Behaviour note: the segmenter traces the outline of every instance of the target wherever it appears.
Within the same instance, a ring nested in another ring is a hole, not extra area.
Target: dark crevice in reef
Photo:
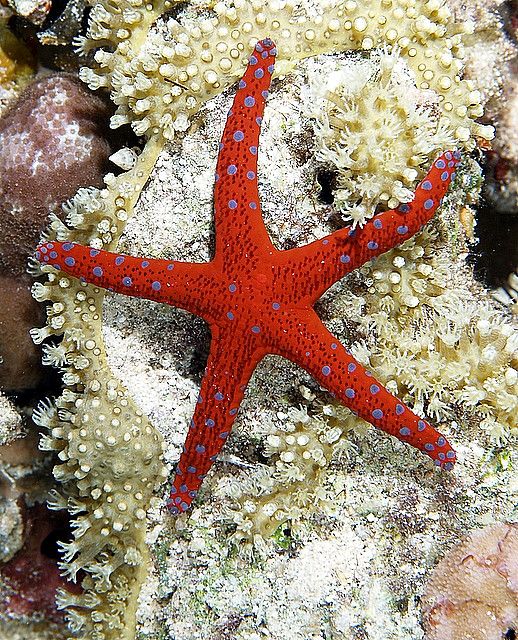
[[[479,240],[471,252],[470,261],[473,266],[475,277],[487,286],[491,288],[503,285],[508,277],[518,264],[518,216],[496,212],[488,204],[478,208],[477,215],[476,235]]]
[[[11,619],[27,621],[44,619],[48,621],[59,622],[63,621],[63,612],[56,607],[56,590],[61,588],[78,595],[82,590],[79,585],[83,576],[82,571],[78,577],[78,583],[71,583],[61,576],[58,564],[60,558],[59,543],[72,540],[68,513],[52,511],[44,504],[37,504],[31,507],[24,507],[24,544],[11,559],[0,567],[0,606]]]
[[[502,19],[504,31],[509,38],[515,42],[518,40],[516,36],[518,27],[518,0],[508,0],[497,8],[497,12]]]
[[[194,380],[201,385],[201,380],[205,370],[209,356],[210,342],[210,330],[208,326],[202,319],[195,318],[196,326],[197,341],[191,358],[179,363],[179,370],[182,375],[187,376]]]
[[[316,179],[321,189],[318,197],[322,203],[330,205],[334,202],[334,197],[333,192],[336,188],[337,175],[335,171],[323,168],[316,173]]]
[[[514,629],[510,628],[511,629],[508,629],[504,637],[505,639],[506,640],[516,640],[516,632]]]
[[[63,525],[58,527],[50,532],[42,541],[40,545],[40,553],[47,558],[57,561],[61,559],[60,544],[63,543],[70,543],[73,539],[73,533],[69,521],[66,521]]]

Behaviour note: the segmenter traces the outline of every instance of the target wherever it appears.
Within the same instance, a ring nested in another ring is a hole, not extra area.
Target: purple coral
[[[102,186],[102,176],[106,173],[110,148],[107,139],[107,124],[109,109],[101,99],[93,95],[75,76],[68,74],[53,74],[37,80],[21,94],[19,100],[0,120],[0,299],[9,301],[14,294],[19,302],[11,305],[0,316],[0,354],[4,360],[0,367],[0,385],[8,391],[34,387],[42,377],[38,354],[28,335],[28,329],[41,323],[37,303],[29,297],[30,280],[25,274],[28,256],[31,255],[51,212],[61,215],[61,204],[73,195],[80,186]]]
[[[22,93],[18,101],[0,120],[0,235],[0,269],[15,274],[25,271],[27,256],[31,254],[51,211],[59,214],[60,205],[69,198],[82,186],[102,186],[102,177],[107,171],[107,158],[109,154],[106,126],[109,110],[102,100],[91,94],[77,78],[68,74],[55,74],[36,81]]]

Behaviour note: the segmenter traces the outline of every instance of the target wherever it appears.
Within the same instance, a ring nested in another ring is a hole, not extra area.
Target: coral
[[[513,77],[512,62],[518,51],[516,47],[516,39],[511,37],[512,31],[511,25],[505,23],[504,17],[510,8],[508,3],[497,0],[474,0],[468,3],[458,0],[449,0],[448,4],[458,21],[468,21],[474,25],[474,33],[465,39],[464,77],[473,80],[482,94],[482,98],[489,121],[498,123],[498,113],[501,109],[502,97],[502,89],[506,89]]]
[[[278,74],[287,73],[300,58],[319,54],[354,49],[367,51],[382,45],[397,46],[415,74],[419,89],[432,89],[439,97],[445,125],[453,131],[455,139],[472,147],[471,136],[492,137],[492,129],[474,123],[473,119],[482,115],[481,97],[472,82],[461,80],[464,35],[472,31],[472,24],[453,24],[448,6],[438,0],[414,3],[407,0],[376,0],[372,2],[336,1],[323,2],[313,11],[285,1],[236,0],[232,3],[218,2],[213,6],[214,18],[190,16],[183,25],[174,18],[167,19],[161,27],[151,30],[143,47],[142,42],[151,24],[167,9],[175,6],[175,2],[159,2],[155,5],[138,2],[112,4],[103,1],[96,4],[92,12],[87,38],[79,41],[83,52],[95,48],[96,70],[85,67],[80,74],[91,88],[108,87],[118,108],[112,119],[112,127],[131,122],[137,134],[163,133],[168,139],[187,128],[191,116],[209,99],[226,88],[241,76],[244,62],[250,46],[266,33],[276,40],[279,51]]]
[[[330,165],[337,172],[334,204],[343,214],[345,219],[362,226],[374,213],[378,204],[393,208],[412,199],[412,190],[417,177],[422,178],[426,167],[441,150],[456,146],[453,133],[441,118],[432,92],[417,90],[406,66],[396,54],[380,53],[378,65],[375,60],[354,66],[346,75],[338,66],[320,81],[310,76],[310,84],[316,85],[308,102],[309,115],[315,118],[316,145],[320,149],[316,157]]]
[[[39,353],[30,339],[29,329],[42,322],[43,311],[30,296],[30,280],[26,275],[27,261],[52,211],[60,211],[60,206],[83,185],[100,185],[108,163],[109,148],[102,122],[108,115],[109,109],[97,96],[93,96],[74,76],[53,74],[36,81],[20,95],[19,99],[0,120],[0,294],[4,303],[0,312],[0,354],[4,358],[0,368],[0,385],[9,390],[34,388],[44,380]]]
[[[296,532],[302,520],[323,509],[331,503],[328,493],[324,487],[331,462],[338,461],[348,454],[351,444],[347,436],[350,430],[357,427],[359,420],[344,407],[320,404],[307,389],[303,389],[304,396],[313,401],[296,408],[291,408],[283,422],[283,428],[269,433],[265,438],[264,455],[273,460],[275,466],[264,466],[251,472],[242,472],[238,477],[223,480],[218,491],[231,501],[224,509],[224,516],[236,526],[230,539],[244,551],[243,543],[253,543],[257,550],[261,550],[265,541],[282,525],[288,521],[291,529]]]
[[[75,243],[45,242],[39,245],[35,257],[43,264],[105,289],[185,308],[208,321],[213,337],[206,371],[182,455],[178,464],[168,505],[174,515],[187,510],[231,430],[250,377],[260,360],[268,353],[280,354],[303,367],[339,400],[375,426],[428,454],[437,466],[449,471],[455,462],[455,452],[444,437],[381,386],[326,329],[312,308],[321,295],[344,275],[416,233],[434,215],[455,174],[461,154],[448,151],[440,155],[418,186],[411,203],[379,214],[360,231],[348,226],[315,242],[289,251],[277,251],[267,233],[258,196],[257,161],[260,128],[277,48],[269,38],[257,43],[233,102],[223,134],[216,171],[214,195],[216,250],[213,260],[204,264],[130,256],[95,250]]]
[[[367,298],[368,314],[362,322],[370,330],[375,329],[376,343],[356,347],[355,354],[362,362],[368,363],[392,391],[417,402],[418,411],[424,409],[437,420],[446,420],[452,416],[451,404],[462,406],[465,413],[477,417],[481,428],[487,432],[493,442],[502,445],[518,435],[516,419],[518,412],[518,336],[513,326],[486,304],[475,305],[469,300],[467,291],[458,286],[452,289],[449,285],[448,258],[435,233],[426,229],[423,233],[387,254],[364,270],[369,291]]]
[[[23,545],[16,555],[0,568],[0,600],[2,604],[0,619],[17,619],[26,622],[32,619],[39,620],[43,615],[47,620],[58,622],[62,620],[62,614],[56,607],[56,592],[59,587],[78,594],[81,590],[75,585],[67,583],[60,575],[56,561],[52,556],[52,550],[45,547],[51,544],[52,535],[63,530],[66,519],[63,515],[50,512],[44,505],[35,505],[27,510],[24,516],[24,534]]]
[[[0,244],[0,270],[14,274],[24,273],[27,261],[46,223],[50,212],[58,212],[60,206],[83,185],[101,186],[103,173],[107,172],[109,149],[102,123],[109,113],[107,106],[97,97],[93,95],[72,75],[54,74],[35,81],[3,117],[0,121],[0,226],[2,230]]]
[[[0,271],[0,296],[2,300],[0,307],[0,353],[2,360],[0,364],[0,387],[7,391],[36,388],[44,380],[44,370],[41,364],[41,354],[32,342],[29,331],[36,324],[41,323],[45,316],[42,308],[36,304],[31,296],[29,284],[26,277],[17,277],[3,275]]]
[[[427,640],[449,640],[456,637],[465,640],[500,640],[509,629],[518,629],[518,526],[514,524],[494,524],[474,532],[448,552],[435,569],[429,581],[423,600],[423,611]]]
[[[125,173],[106,176],[106,188],[82,190],[65,206],[67,226],[54,219],[45,240],[75,241],[99,249],[115,250],[121,234],[164,143],[161,134],[170,137],[188,127],[192,116],[209,99],[232,84],[241,74],[245,51],[269,30],[280,42],[281,73],[287,72],[299,58],[325,52],[389,45],[397,38],[402,58],[416,75],[419,91],[430,89],[438,94],[441,108],[458,142],[473,146],[475,136],[490,137],[491,132],[472,121],[481,114],[480,97],[473,84],[461,79],[463,32],[471,30],[448,20],[448,10],[439,2],[413,3],[388,1],[369,3],[319,4],[315,11],[296,8],[290,3],[237,2],[234,9],[221,3],[198,10],[188,9],[182,27],[172,16],[159,20],[163,11],[185,7],[177,3],[145,3],[119,1],[98,3],[93,7],[87,40],[81,42],[84,50],[97,49],[95,70],[82,70],[82,76],[93,87],[107,86],[119,109],[111,124],[132,123],[135,130],[150,136],[140,157],[126,149],[116,156]],[[65,392],[54,404],[45,404],[35,415],[39,423],[51,430],[42,445],[59,452],[60,462],[54,473],[62,482],[63,497],[55,499],[54,506],[70,509],[77,523],[74,540],[67,549],[64,566],[73,572],[81,565],[87,570],[82,598],[64,598],[60,603],[68,609],[71,626],[81,637],[96,638],[132,638],[135,622],[136,599],[146,571],[146,548],[144,542],[145,511],[162,476],[160,441],[152,426],[135,406],[123,386],[109,373],[101,330],[103,291],[42,267],[47,279],[34,285],[34,295],[40,300],[50,300],[47,327],[33,331],[34,339],[44,344],[44,360],[64,370]],[[123,494],[128,514],[133,508],[134,497],[139,493],[143,519],[126,519],[121,530],[114,494]],[[141,449],[125,449],[125,433],[131,438],[140,432],[144,436]],[[122,547],[139,550],[139,567],[132,564],[137,556],[121,554]],[[110,583],[101,579],[115,567]]]
[[[103,294],[99,289],[71,279],[47,267],[42,267],[48,282],[34,284],[33,293],[37,300],[51,300],[48,326],[31,332],[38,344],[51,335],[63,335],[61,343],[49,342],[44,346],[44,362],[60,367],[64,371],[65,391],[55,403],[43,402],[34,413],[35,422],[49,431],[40,444],[43,449],[56,452],[61,463],[54,468],[54,475],[64,486],[64,495],[55,492],[49,506],[55,509],[68,509],[75,518],[72,523],[74,540],[61,546],[64,552],[62,570],[73,581],[80,570],[87,574],[81,582],[84,593],[75,597],[61,592],[59,606],[66,609],[70,630],[90,640],[119,639],[126,640],[133,637],[138,591],[146,573],[147,548],[144,541],[146,512],[152,495],[166,475],[161,460],[162,448],[159,436],[128,396],[127,392],[117,380],[104,374],[108,369],[98,328]],[[55,217],[50,232],[59,236],[79,234],[89,239],[93,246],[102,241],[113,242],[119,224],[127,218],[156,158],[158,147],[149,145],[127,173],[108,178],[109,188],[102,190],[81,190],[65,208],[68,218],[77,228],[72,233]]]

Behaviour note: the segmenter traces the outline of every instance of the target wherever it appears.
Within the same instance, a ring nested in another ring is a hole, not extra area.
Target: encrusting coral
[[[428,583],[426,592],[423,598],[423,609],[426,634],[426,640],[449,640],[453,639],[472,640],[500,640],[510,630],[514,631],[518,626],[518,524],[494,524],[472,533],[445,556],[435,569]]]
[[[17,275],[25,272],[26,263],[47,221],[50,212],[61,213],[60,206],[82,186],[102,186],[102,177],[108,170],[109,145],[106,139],[105,121],[110,113],[107,105],[97,96],[88,91],[72,74],[52,74],[37,80],[28,87],[0,121],[0,225],[2,232],[0,243],[0,270]]]
[[[0,355],[4,358],[0,369],[0,385],[7,390],[34,388],[44,380],[45,376],[40,362],[40,353],[30,339],[29,329],[42,322],[44,315],[43,309],[30,297],[31,278],[26,275],[27,262],[42,231],[48,223],[50,212],[62,214],[61,205],[82,186],[100,186],[108,165],[110,147],[106,137],[107,128],[104,123],[109,114],[108,106],[71,74],[51,74],[35,81],[25,89],[0,120],[0,296],[3,302],[0,314]]]
[[[118,107],[111,126],[131,122],[136,132],[150,137],[140,156],[125,148],[113,158],[125,172],[117,176],[107,174],[104,189],[81,189],[65,207],[65,225],[56,216],[43,240],[76,242],[100,249],[116,250],[117,242],[167,138],[187,129],[192,116],[212,97],[229,87],[240,75],[251,45],[267,34],[276,39],[279,50],[279,74],[288,72],[298,59],[320,53],[398,45],[400,56],[415,74],[419,90],[436,92],[444,126],[449,128],[459,147],[473,148],[476,136],[491,137],[491,131],[473,120],[482,114],[481,97],[471,82],[461,79],[463,35],[472,27],[452,22],[448,8],[437,0],[322,3],[304,10],[292,3],[245,1],[188,9],[183,25],[173,17],[159,18],[178,3],[114,2],[100,2],[93,6],[88,34],[81,42],[83,51],[95,50],[95,69],[85,68],[80,74],[92,88],[107,87]],[[66,609],[71,629],[80,637],[96,640],[133,638],[138,593],[146,572],[147,549],[144,541],[147,507],[165,475],[161,460],[161,437],[132,401],[124,387],[109,373],[101,332],[103,291],[50,268],[33,265],[33,272],[46,275],[46,281],[34,284],[34,295],[39,301],[50,300],[47,326],[33,331],[34,340],[44,343],[44,361],[61,368],[66,390],[54,403],[43,403],[35,413],[35,420],[50,432],[42,441],[42,447],[56,452],[60,461],[53,474],[64,485],[51,506],[69,509],[73,516],[74,540],[64,546],[63,570],[73,578],[81,568],[87,575],[82,582],[84,593],[78,596],[61,595],[58,603]]]
[[[436,420],[443,421],[452,418],[452,405],[462,406],[465,416],[477,416],[480,426],[497,445],[509,444],[518,434],[518,335],[512,324],[481,300],[475,304],[468,298],[469,292],[461,286],[451,288],[448,266],[449,247],[444,232],[425,229],[421,234],[382,256],[379,260],[364,268],[364,274],[368,288],[366,299],[369,314],[358,321],[377,338],[356,346],[355,355],[363,362],[370,365],[393,392],[414,398],[415,402]]]
[[[64,369],[65,392],[53,403],[42,403],[34,413],[33,420],[50,432],[41,442],[42,449],[56,452],[61,462],[54,470],[54,475],[64,486],[64,495],[55,493],[49,505],[57,509],[67,508],[75,518],[72,523],[74,541],[61,545],[64,551],[62,568],[67,576],[74,581],[80,569],[88,575],[80,582],[85,592],[76,596],[63,592],[58,597],[59,607],[66,608],[70,629],[75,633],[92,640],[111,638],[132,638],[139,587],[146,573],[147,548],[144,542],[146,510],[153,494],[166,475],[161,462],[162,449],[160,437],[132,401],[118,380],[106,376],[106,359],[98,327],[101,314],[102,294],[100,290],[55,272],[51,267],[42,267],[48,274],[47,284],[36,283],[32,289],[37,300],[52,300],[47,327],[31,332],[37,343],[52,335],[63,335],[60,344],[49,342],[44,345],[44,362]],[[125,219],[149,173],[144,152],[129,172],[110,180],[110,190],[81,190],[67,206],[68,220],[75,223],[77,233],[90,238],[93,244],[100,231],[104,237],[117,231],[116,221]],[[51,227],[61,235],[70,232],[56,217]],[[117,217],[112,222],[109,217],[113,211]]]

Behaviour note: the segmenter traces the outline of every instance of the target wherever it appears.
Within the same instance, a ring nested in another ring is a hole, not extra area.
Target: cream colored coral
[[[58,596],[58,606],[66,609],[69,626],[76,636],[90,640],[133,640],[138,592],[146,574],[147,547],[144,540],[146,516],[151,497],[166,475],[162,462],[162,442],[160,436],[133,402],[120,382],[109,374],[100,329],[104,291],[34,262],[34,273],[46,274],[46,283],[38,282],[33,286],[33,296],[40,301],[49,301],[47,326],[30,332],[37,343],[61,335],[60,343],[48,342],[43,347],[44,361],[62,369],[65,391],[55,402],[45,401],[33,412],[33,420],[47,431],[39,444],[42,449],[56,452],[59,462],[54,468],[54,476],[62,485],[62,491],[54,493],[49,505],[56,509],[68,509],[72,516],[73,542],[62,543],[63,557],[61,568],[70,579],[75,580],[80,569],[87,576],[81,581],[85,593],[76,596],[64,591]],[[108,176],[106,190],[82,189],[65,207],[68,227],[55,218],[46,237],[79,240],[93,247],[113,247],[151,169],[162,144],[152,140],[129,171],[117,177]]]
[[[99,47],[95,55],[97,69],[83,68],[81,76],[91,88],[108,87],[118,108],[111,121],[114,127],[130,122],[138,134],[162,133],[168,138],[188,127],[190,118],[209,99],[225,89],[241,76],[250,50],[260,38],[269,36],[275,40],[278,48],[277,75],[287,73],[299,59],[317,54],[356,49],[368,51],[380,46],[397,46],[415,75],[419,90],[430,89],[436,93],[446,124],[460,143],[473,147],[473,136],[492,137],[492,128],[475,124],[474,119],[482,115],[481,97],[473,83],[461,79],[463,64],[463,35],[472,31],[472,24],[454,24],[448,7],[440,0],[346,0],[323,0],[317,3],[296,3],[292,0],[238,0],[206,4],[211,13],[191,12],[182,23],[170,17],[145,36],[146,28],[164,11],[176,3],[168,1],[145,4],[143,0],[120,0],[116,5],[103,0],[93,6],[87,38],[79,43],[83,51]]]
[[[423,600],[423,608],[426,633],[426,640],[500,640],[509,629],[516,629],[518,625],[518,526],[514,524],[494,524],[471,534],[468,538],[451,550],[436,567],[429,581]]]
[[[377,205],[395,209],[400,203],[412,200],[417,178],[422,178],[431,161],[442,150],[456,147],[457,143],[445,117],[440,115],[434,92],[417,89],[407,67],[396,53],[388,54],[382,51],[377,62],[373,55],[371,64],[357,65],[350,74],[338,68],[323,79],[310,78],[317,99],[310,100],[310,115],[314,115],[318,158],[337,170],[337,184],[334,193],[334,204],[343,214],[346,221],[362,225],[375,214]]]
[[[372,313],[383,312],[398,320],[401,325],[407,320],[410,310],[415,310],[414,314],[423,319],[425,312],[425,306],[428,301],[445,293],[445,288],[448,275],[448,266],[446,260],[438,259],[434,248],[439,236],[438,232],[431,227],[426,227],[419,235],[415,236],[389,252],[382,255],[373,263],[362,268],[369,294],[375,296],[376,300]],[[383,325],[379,328],[383,333]]]
[[[351,446],[347,433],[357,425],[358,420],[344,406],[324,405],[313,402],[290,410],[283,420],[283,427],[267,435],[264,448],[265,455],[274,461],[274,466],[262,467],[251,473],[244,473],[236,480],[230,480],[223,483],[223,492],[232,500],[225,510],[226,517],[236,525],[232,540],[240,545],[244,542],[253,543],[258,550],[279,526],[289,520],[291,529],[296,530],[302,519],[324,507],[329,500],[324,486],[330,463],[346,454]],[[316,397],[306,389],[302,389],[313,401]]]
[[[370,344],[356,345],[354,353],[376,373],[392,392],[437,420],[452,418],[452,405],[458,405],[467,414],[476,416],[480,426],[496,444],[502,445],[518,435],[518,334],[513,326],[494,310],[480,301],[475,304],[467,290],[461,286],[453,286],[448,271],[448,245],[441,245],[437,231],[427,227],[423,232],[361,269],[369,289],[367,300],[367,315],[360,321],[366,329],[375,331],[377,339]]]
[[[83,49],[95,49],[96,69],[81,72],[92,88],[107,86],[118,107],[113,126],[131,122],[137,132],[150,136],[139,158],[126,151],[114,158],[127,172],[106,178],[107,189],[80,191],[66,207],[66,226],[54,218],[48,238],[77,241],[97,249],[114,249],[157,157],[166,138],[189,127],[190,117],[209,99],[238,79],[252,44],[260,37],[271,35],[279,45],[279,72],[287,72],[299,58],[325,51],[370,48],[384,44],[396,44],[418,78],[419,90],[434,89],[457,140],[472,146],[471,135],[491,135],[472,120],[481,114],[480,97],[470,84],[460,79],[463,26],[448,25],[449,13],[440,2],[395,1],[322,3],[302,12],[291,3],[237,0],[233,6],[218,3],[203,15],[193,10],[183,26],[170,17],[161,22],[158,17],[177,3],[145,3],[141,0],[102,1],[93,6],[87,40],[82,42]],[[44,358],[64,371],[65,391],[55,404],[43,404],[35,417],[50,432],[41,444],[57,453],[56,477],[63,483],[62,495],[55,495],[54,507],[67,508],[73,514],[74,540],[65,546],[64,568],[72,577],[80,567],[86,571],[83,596],[60,595],[60,605],[66,608],[72,630],[80,637],[92,640],[130,639],[134,636],[136,600],[146,570],[145,511],[163,476],[160,438],[109,371],[100,332],[103,292],[43,266],[47,280],[34,286],[35,298],[50,301],[47,326],[32,332],[37,342],[62,336],[62,342],[45,344]],[[272,482],[257,482],[257,500],[269,505],[256,519],[244,515],[241,529],[268,532],[287,515],[295,520],[303,514],[290,491],[298,488],[301,506],[322,499],[321,475],[336,449],[322,431],[324,420],[314,419],[311,430],[296,426],[295,443],[284,433],[270,444],[272,457],[278,457]],[[253,500],[242,504],[252,514]],[[341,448],[345,423],[336,445]],[[290,477],[295,479],[287,488],[282,484]],[[259,495],[267,487],[269,495]]]

